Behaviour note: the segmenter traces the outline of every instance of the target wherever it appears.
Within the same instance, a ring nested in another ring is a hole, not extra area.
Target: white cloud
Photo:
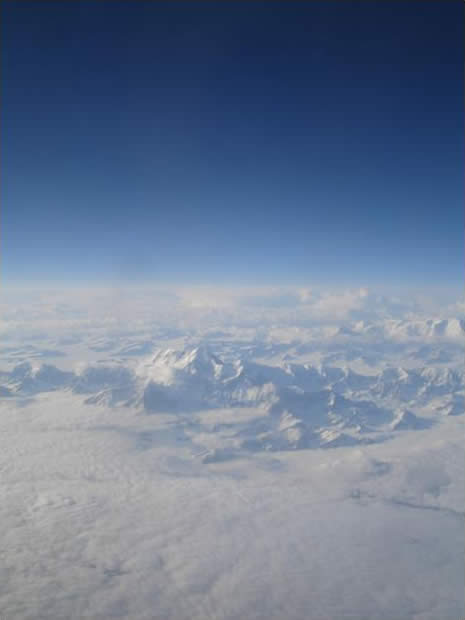
[[[1,385],[11,392],[0,392],[0,442],[2,549],[0,607],[8,620],[110,619],[144,620],[155,617],[177,620],[253,618],[304,620],[352,617],[362,620],[436,620],[463,617],[463,488],[463,385],[457,372],[463,366],[463,339],[446,336],[458,326],[462,302],[357,289],[325,290],[301,287],[214,288],[210,287],[158,288],[137,287],[115,290],[25,291],[3,296]],[[210,394],[210,409],[186,408],[146,416],[141,398],[146,380],[157,378],[151,360],[157,349],[194,347],[201,341],[227,362],[221,371],[207,357],[189,361],[175,354],[176,371],[165,375],[191,400],[197,384],[200,404]],[[363,438],[352,447],[286,450],[278,443],[289,429],[300,433],[303,421],[313,430],[318,415],[331,430]],[[391,430],[390,415],[403,407],[428,424],[417,424],[422,430]],[[214,378],[237,381],[235,398],[250,398],[245,407],[226,407]],[[24,391],[18,373],[12,379],[10,370],[24,359],[33,362],[30,376],[23,367]],[[53,366],[72,372],[78,366],[82,384],[76,391],[71,374],[54,372]],[[355,423],[376,420],[375,429],[355,431]],[[242,384],[232,377],[242,366],[249,373]],[[257,440],[256,450],[239,440],[251,436]],[[318,398],[301,397],[306,390],[319,394]]]

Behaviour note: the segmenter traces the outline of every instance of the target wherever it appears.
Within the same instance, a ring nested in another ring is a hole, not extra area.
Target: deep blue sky
[[[3,274],[8,281],[52,280],[71,281],[116,279],[224,283],[371,283],[454,284],[463,277],[463,1],[276,1],[168,2],[96,0],[60,2],[2,1],[2,56],[1,215]]]

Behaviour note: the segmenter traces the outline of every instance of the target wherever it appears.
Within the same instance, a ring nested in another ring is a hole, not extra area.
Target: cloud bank
[[[7,619],[217,619],[256,618],[307,620],[354,618],[361,620],[455,620],[463,616],[464,478],[462,435],[464,419],[463,348],[464,326],[460,300],[382,294],[362,288],[326,291],[294,287],[247,289],[180,288],[165,290],[139,287],[122,290],[12,290],[2,299],[0,385],[3,557],[0,569],[0,606]]]

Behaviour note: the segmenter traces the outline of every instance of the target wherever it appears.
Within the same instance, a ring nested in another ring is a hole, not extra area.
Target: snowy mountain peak
[[[205,345],[190,348],[181,350],[168,349],[159,351],[147,362],[142,363],[137,370],[137,374],[158,385],[179,385],[187,382],[191,386],[194,379],[202,384],[206,382],[211,383],[218,381],[223,381],[238,374],[232,364],[226,364],[220,359]]]
[[[224,364],[220,359],[211,352],[207,346],[201,345],[190,350],[184,351],[179,361],[177,366],[186,368],[190,367],[196,369],[202,370],[212,366],[220,366]]]
[[[194,368],[199,369],[207,367],[212,364],[217,365],[222,365],[223,363],[218,357],[214,355],[206,345],[201,345],[196,347],[182,350],[169,349],[159,350],[151,360],[150,365],[159,367],[164,366],[182,369]]]

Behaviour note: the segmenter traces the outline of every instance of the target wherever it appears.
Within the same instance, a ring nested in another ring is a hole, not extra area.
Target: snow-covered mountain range
[[[2,393],[5,397],[28,396],[47,391],[67,390],[84,397],[86,403],[114,406],[130,406],[147,413],[192,414],[207,410],[247,407],[257,409],[261,417],[236,431],[235,445],[247,449],[274,449],[340,445],[379,440],[379,433],[426,428],[433,422],[410,410],[428,408],[438,415],[458,415],[463,413],[464,375],[455,368],[429,366],[412,369],[391,366],[373,374],[362,374],[348,367],[289,363],[273,366],[240,359],[224,361],[207,346],[201,345],[193,348],[160,350],[135,364],[124,362],[103,362],[79,365],[74,372],[60,370],[53,365],[35,362],[23,362],[0,376]]]

